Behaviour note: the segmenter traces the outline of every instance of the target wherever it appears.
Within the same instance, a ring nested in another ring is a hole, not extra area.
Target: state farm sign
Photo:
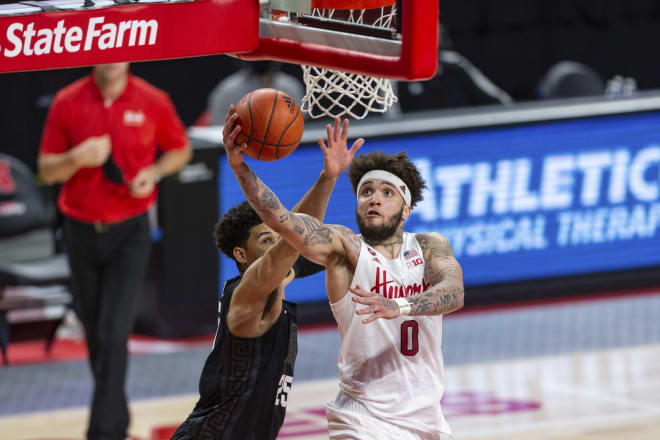
[[[169,1],[165,3],[126,4],[101,8],[74,10],[61,10],[14,16],[0,15],[0,72],[4,72],[75,67],[126,61],[142,61],[232,53],[243,53],[253,51],[259,43],[259,3],[245,0],[200,0],[196,1]]]
[[[33,22],[26,24],[18,22],[10,24],[7,28],[5,37],[6,45],[0,48],[2,57],[12,58],[19,55],[30,56],[37,56],[51,54],[74,53],[82,51],[105,50],[127,47],[152,45],[156,44],[158,33],[158,21],[154,19],[129,20],[113,22],[109,21],[103,16],[89,18],[86,26],[67,25],[66,20],[59,20],[54,27],[41,27]]]

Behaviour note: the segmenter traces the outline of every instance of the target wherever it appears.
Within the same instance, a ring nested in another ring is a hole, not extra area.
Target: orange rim
[[[387,6],[391,6],[395,4],[397,0],[312,0],[312,7],[320,9],[374,9]]]

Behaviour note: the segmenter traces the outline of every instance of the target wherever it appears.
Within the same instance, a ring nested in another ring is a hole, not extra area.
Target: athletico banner
[[[406,150],[422,172],[428,187],[406,224],[406,230],[412,232],[439,231],[448,238],[463,268],[466,286],[655,266],[660,262],[660,112],[639,114],[598,117],[497,128],[367,139],[363,152],[381,149],[390,153]],[[249,163],[290,209],[314,181],[322,167],[322,156],[317,146],[300,149],[279,163]],[[356,201],[346,177],[342,176],[330,201],[326,222],[344,224],[357,231],[354,216]],[[296,301],[324,299],[323,278],[314,276],[312,281],[298,280],[287,287],[287,296]],[[222,159],[220,194],[222,213],[243,199],[232,172]],[[223,259],[221,279],[237,272],[231,261]]]
[[[70,11],[43,12],[18,16],[6,16],[0,13],[0,72],[75,67],[115,62],[153,60],[247,51],[254,49],[258,43],[258,2],[239,0],[202,0],[184,2],[135,4]]]

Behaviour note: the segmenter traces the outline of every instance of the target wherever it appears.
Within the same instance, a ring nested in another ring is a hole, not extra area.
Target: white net
[[[372,112],[385,113],[397,100],[390,81],[386,79],[336,71],[310,66],[302,65],[303,77],[306,87],[306,93],[302,100],[302,110],[308,113],[313,118],[343,116],[349,116],[356,119],[362,119]]]
[[[313,118],[344,116],[349,116],[356,119],[364,119],[370,112],[385,113],[397,100],[390,80],[365,75],[349,73],[311,66],[302,65],[303,77],[306,87],[306,93],[303,98],[301,108]],[[359,10],[337,11],[333,9],[312,9],[312,16],[323,18],[333,18],[352,23],[363,24],[389,29],[393,29],[396,15],[396,5],[379,8],[375,10]]]

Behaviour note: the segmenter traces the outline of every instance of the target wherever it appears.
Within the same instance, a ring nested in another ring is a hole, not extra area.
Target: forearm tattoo
[[[278,211],[282,208],[276,196],[254,173],[245,163],[242,163],[238,171],[235,172],[240,185],[247,199],[252,206],[264,220],[268,221],[270,219],[274,220],[274,216],[279,215]],[[283,222],[282,218],[286,213],[279,216],[280,222]]]
[[[243,189],[246,194],[255,193],[258,191],[258,187],[257,183],[258,179],[252,170],[243,162],[239,173],[237,173],[237,177],[240,185]]]
[[[463,289],[456,287],[446,288],[434,288],[419,295],[408,297],[408,300],[411,306],[411,315],[438,315],[450,313],[461,308],[462,306]]]

